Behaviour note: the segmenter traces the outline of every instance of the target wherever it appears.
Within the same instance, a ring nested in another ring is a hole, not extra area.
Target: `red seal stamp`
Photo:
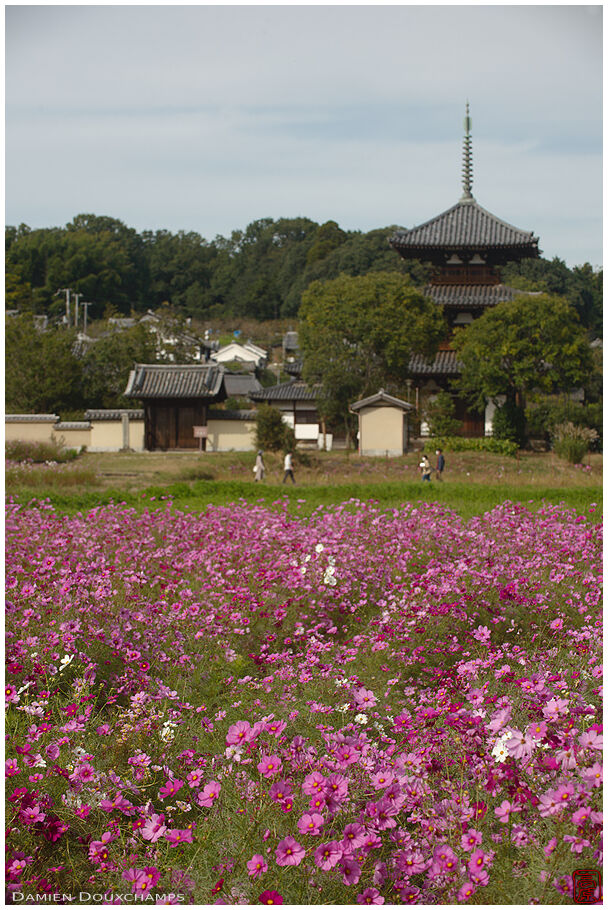
[[[572,875],[573,883],[573,902],[579,904],[596,904],[601,902],[601,873],[596,869],[580,869],[574,871]]]

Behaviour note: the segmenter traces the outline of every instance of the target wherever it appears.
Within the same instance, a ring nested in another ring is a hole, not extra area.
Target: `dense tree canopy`
[[[323,390],[319,404],[320,411],[331,421],[343,421],[349,426],[349,405],[357,399],[378,391],[380,387],[397,392],[404,388],[410,358],[415,352],[431,356],[436,352],[438,344],[445,335],[447,327],[440,310],[430,299],[426,298],[403,276],[389,272],[374,272],[356,277],[344,275],[327,282],[315,282],[304,292],[300,316],[300,340],[304,361],[304,377],[311,382],[320,382]]]
[[[459,383],[460,389],[473,405],[482,408],[487,399],[504,395],[507,400],[523,405],[527,395],[533,389],[549,392],[559,389],[570,389],[583,384],[592,368],[591,348],[574,309],[562,298],[544,294],[531,298],[525,295],[499,304],[486,312],[466,328],[456,333],[453,343],[462,364],[462,373]]]

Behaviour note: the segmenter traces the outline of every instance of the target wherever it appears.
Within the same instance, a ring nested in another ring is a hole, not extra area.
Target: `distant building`
[[[456,205],[421,225],[408,230],[396,231],[389,241],[403,259],[414,258],[435,264],[437,272],[423,293],[442,307],[451,330],[470,323],[490,307],[525,293],[501,284],[497,267],[511,261],[520,261],[525,258],[539,258],[538,239],[532,232],[521,230],[503,221],[481,207],[472,195],[472,169],[471,122],[467,103],[463,155],[463,193]],[[416,401],[422,412],[426,401],[442,389],[450,390],[449,381],[460,375],[460,365],[448,337],[433,360],[416,355],[410,362],[410,374],[414,381]],[[464,436],[483,436],[491,426],[491,418],[494,408],[490,403],[487,414],[472,413],[463,401],[456,400],[456,417],[463,420]]]
[[[232,342],[210,354],[210,359],[217,363],[226,363],[235,362],[254,365],[252,367],[261,369],[266,365],[268,358],[266,351],[250,342],[248,342],[243,345],[237,342]]]

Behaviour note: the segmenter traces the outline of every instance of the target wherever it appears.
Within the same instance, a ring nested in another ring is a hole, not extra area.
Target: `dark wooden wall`
[[[194,437],[193,426],[205,426],[207,422],[207,402],[199,400],[174,400],[168,399],[145,403],[144,407],[145,417],[145,446],[147,450],[192,449],[199,449],[199,440]]]

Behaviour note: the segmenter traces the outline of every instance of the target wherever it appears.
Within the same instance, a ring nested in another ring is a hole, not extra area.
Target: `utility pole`
[[[81,293],[74,293],[75,301],[75,305],[74,309],[75,313],[75,327],[77,327],[78,323],[78,307],[80,298],[84,295]]]
[[[66,293],[66,323],[69,329],[70,323],[70,295],[72,292],[72,288],[61,288],[56,292],[56,296],[62,293]]]
[[[89,302],[83,301],[82,306],[84,309],[84,314],[83,331],[86,335],[87,327],[88,307],[93,304]]]

